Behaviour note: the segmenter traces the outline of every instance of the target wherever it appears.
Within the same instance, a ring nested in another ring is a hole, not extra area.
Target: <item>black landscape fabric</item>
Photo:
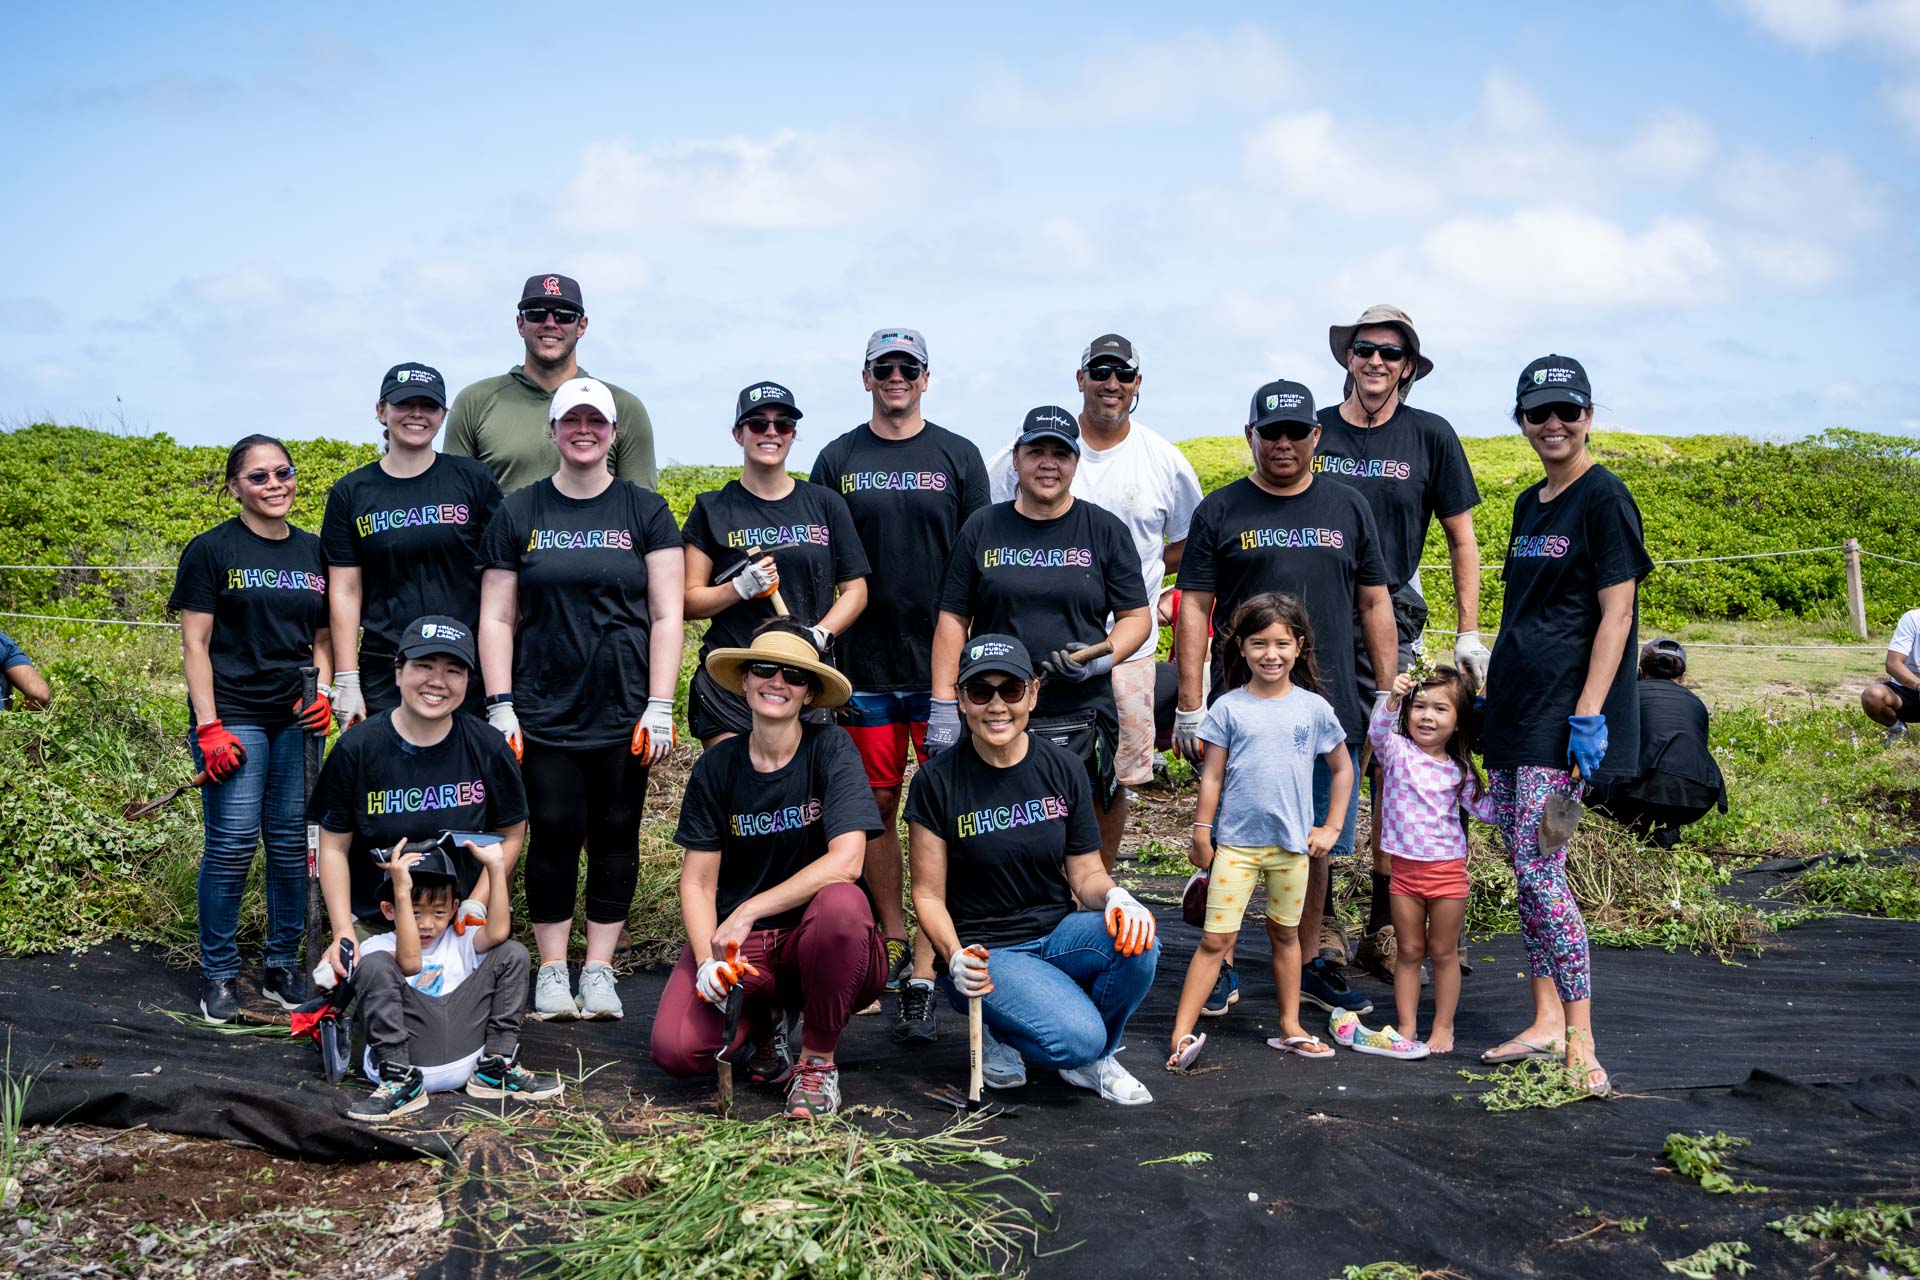
[[[1920,925],[1842,917],[1795,929],[1741,967],[1683,954],[1595,949],[1597,1045],[1625,1098],[1495,1115],[1479,1104],[1475,1054],[1525,1025],[1531,1010],[1517,935],[1474,941],[1457,1024],[1461,1053],[1406,1063],[1341,1051],[1333,1062],[1310,1062],[1266,1049],[1276,1019],[1263,932],[1242,935],[1242,999],[1228,1017],[1202,1020],[1210,1039],[1198,1074],[1174,1078],[1161,1069],[1180,979],[1198,935],[1164,909],[1162,976],[1132,1024],[1122,1060],[1155,1094],[1152,1105],[1123,1109],[1048,1077],[999,1098],[1022,1108],[991,1123],[1058,1209],[1047,1248],[1078,1247],[1031,1263],[1034,1276],[1175,1275],[1201,1264],[1242,1275],[1336,1277],[1344,1266],[1394,1259],[1478,1277],[1644,1275],[1715,1240],[1745,1240],[1761,1276],[1805,1275],[1826,1255],[1763,1228],[1768,1220],[1835,1201],[1920,1200]],[[356,1092],[323,1084],[311,1046],[182,1028],[153,1009],[191,1009],[193,978],[118,943],[89,953],[0,962],[0,1021],[11,1034],[14,1069],[44,1073],[28,1101],[28,1123],[140,1124],[326,1160],[385,1158],[457,1145],[461,1095],[445,1095],[403,1127],[372,1132],[342,1118]],[[623,980],[624,1022],[527,1026],[523,1063],[549,1071],[617,1063],[591,1078],[588,1096],[611,1104],[646,1095],[665,1106],[710,1106],[713,1082],[668,1080],[645,1057],[649,1017],[665,978],[659,970]],[[917,1052],[893,1047],[888,1012],[855,1019],[841,1049],[845,1101],[903,1109],[916,1132],[937,1129],[946,1114],[925,1091],[965,1080],[965,1020],[942,1007],[940,1042]],[[1724,1131],[1753,1141],[1728,1157],[1735,1176],[1770,1188],[1765,1194],[1711,1195],[1662,1166],[1666,1134]],[[447,1277],[513,1274],[515,1260],[479,1253],[469,1232],[431,1273]],[[748,1119],[771,1113],[779,1099],[742,1082],[738,1107]],[[1377,1003],[1368,1025],[1391,1019],[1391,992],[1359,974],[1354,986]],[[1141,1163],[1196,1150],[1213,1158],[1198,1165]],[[1641,1217],[1648,1228],[1631,1235],[1601,1221]],[[470,1148],[456,1167],[500,1159]]]

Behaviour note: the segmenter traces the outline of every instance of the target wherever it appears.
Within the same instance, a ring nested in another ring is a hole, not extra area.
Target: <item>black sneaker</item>
[[[935,989],[933,984],[923,979],[910,979],[903,984],[898,997],[898,1012],[893,1034],[894,1042],[904,1044],[931,1043],[937,1041],[938,1035],[934,1006]]]
[[[352,1105],[347,1113],[350,1118],[360,1121],[378,1123],[425,1108],[428,1104],[422,1071],[412,1067],[400,1068],[381,1064],[378,1069],[383,1082],[369,1095]]]
[[[563,1084],[557,1077],[550,1080],[524,1071],[511,1059],[495,1054],[483,1054],[464,1089],[469,1096],[485,1099],[512,1099],[524,1101],[542,1101],[559,1098],[563,1092]]]
[[[284,1009],[293,1010],[311,1000],[314,992],[308,979],[298,968],[291,966],[266,966],[263,971],[259,986],[262,996]]]
[[[239,1004],[234,979],[203,979],[199,1001],[199,1007],[204,1018],[211,1022],[223,1024],[233,1021],[239,1014]]]
[[[797,1041],[800,1015],[796,1013],[783,1016],[772,1034],[765,1042],[755,1045],[747,1062],[747,1077],[755,1083],[781,1086],[787,1083],[795,1070],[796,1062],[792,1046]]]
[[[888,992],[898,992],[903,982],[910,976],[912,969],[912,950],[906,939],[894,938],[885,938],[884,945],[887,967],[887,977],[884,990]]]

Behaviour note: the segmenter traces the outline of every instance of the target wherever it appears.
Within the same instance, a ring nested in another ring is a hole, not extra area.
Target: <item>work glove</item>
[[[930,712],[924,739],[926,755],[930,758],[939,752],[955,745],[960,740],[961,728],[957,699],[935,699],[930,700]]]
[[[1391,700],[1392,694],[1391,688],[1377,689],[1374,695],[1369,718],[1369,723],[1379,720],[1385,708]]]
[[[1151,912],[1125,889],[1115,886],[1106,894],[1104,911],[1108,931],[1114,942],[1115,950],[1122,956],[1136,956],[1151,949],[1155,942],[1156,924]]]
[[[1204,743],[1198,735],[1206,715],[1205,707],[1189,710],[1176,709],[1174,723],[1174,744],[1177,752],[1188,759],[1197,761],[1204,756]]]
[[[484,927],[488,920],[489,913],[485,904],[477,900],[469,898],[461,902],[456,910],[453,928],[457,936],[462,936],[470,928]]]
[[[1475,688],[1484,688],[1490,661],[1490,652],[1477,632],[1463,632],[1456,636],[1454,648],[1455,667],[1470,677]]]
[[[759,560],[746,563],[731,578],[731,585],[743,601],[768,597],[778,589],[780,581],[777,567],[772,556],[768,554]]]
[[[731,940],[727,945],[725,960],[711,958],[701,963],[696,974],[695,985],[699,996],[710,1004],[719,1005],[725,1001],[728,991],[747,976],[758,976],[760,971],[739,956],[739,943]]]
[[[195,733],[209,778],[214,784],[223,783],[234,775],[245,763],[246,753],[243,744],[223,726],[222,721],[216,719],[197,725]]]
[[[956,949],[947,959],[949,979],[961,996],[969,999],[982,997],[995,989],[990,980],[988,964],[989,952],[985,947],[976,944]]]
[[[332,702],[335,721],[343,731],[368,718],[358,671],[344,671],[336,673],[332,691]]]
[[[327,690],[323,687],[316,690],[314,700],[310,703],[301,698],[295,698],[294,711],[296,719],[309,734],[324,737],[332,726],[334,715],[333,708]]]
[[[645,710],[634,728],[630,745],[631,754],[642,757],[646,765],[651,766],[665,759],[675,744],[675,730],[672,699],[650,697]]]
[[[823,657],[827,654],[834,639],[834,634],[823,626],[817,624],[806,628],[816,648]]]
[[[1110,653],[1081,663],[1073,661],[1071,654],[1084,646],[1055,649],[1041,664],[1042,672],[1073,683],[1078,683],[1111,672],[1115,657]]]
[[[1609,739],[1605,714],[1584,716],[1580,715],[1569,716],[1571,730],[1567,756],[1583,776],[1590,779],[1598,773],[1607,751]]]
[[[523,761],[524,741],[520,725],[511,700],[489,703],[486,707],[486,716],[489,723],[504,735],[518,763]]]

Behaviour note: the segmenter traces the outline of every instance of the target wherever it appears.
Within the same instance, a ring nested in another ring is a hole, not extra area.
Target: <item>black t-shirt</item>
[[[1110,512],[1089,501],[1076,499],[1063,515],[1039,521],[1020,514],[1012,501],[995,504],[971,517],[962,528],[948,563],[939,608],[969,618],[972,634],[1011,634],[1023,642],[1036,664],[1056,649],[1083,647],[1105,638],[1109,614],[1146,607],[1148,602],[1137,551],[1125,526]],[[1111,680],[1094,678],[1076,683],[1061,679],[1044,679],[1035,715],[1049,716],[1099,706],[1114,714]]]
[[[960,942],[994,948],[1044,937],[1077,908],[1064,872],[1067,856],[1099,852],[1101,844],[1086,767],[1076,755],[1039,737],[1030,735],[1027,756],[1010,768],[992,767],[977,755],[969,734],[918,768],[904,809],[907,820],[925,827],[946,843],[946,904]]]
[[[391,660],[408,623],[427,615],[447,615],[475,625],[479,610],[479,577],[474,571],[484,530],[502,496],[488,468],[470,458],[439,455],[425,472],[411,478],[392,478],[374,461],[339,480],[329,493],[321,536],[328,565],[358,567],[361,572],[361,654]]]
[[[1587,673],[1601,614],[1599,592],[1608,586],[1643,579],[1653,568],[1643,546],[1641,517],[1630,492],[1613,473],[1596,463],[1549,504],[1538,501],[1545,479],[1518,495],[1502,574],[1505,592],[1500,629],[1491,657],[1484,712],[1485,765],[1492,770],[1529,765],[1567,769],[1570,726]],[[1639,702],[1635,688],[1638,602],[1636,593],[1633,621],[1602,709],[1608,724],[1609,747],[1596,780],[1632,778],[1639,772]]]
[[[1478,506],[1480,496],[1461,443],[1451,425],[1437,414],[1401,405],[1389,420],[1373,428],[1355,428],[1342,418],[1337,404],[1319,410],[1321,435],[1317,453],[1311,465],[1314,472],[1348,484],[1365,498],[1374,516],[1389,576],[1396,586],[1411,582],[1418,568],[1432,517],[1450,517]]]
[[[940,587],[939,573],[966,518],[990,503],[990,485],[979,449],[970,441],[929,422],[914,437],[900,441],[882,439],[865,423],[826,445],[815,462],[810,479],[844,498],[871,568],[866,609],[837,647],[854,688],[863,691],[924,691],[931,686],[931,645]]]
[[[797,482],[788,496],[771,502],[754,496],[738,481],[729,481],[723,488],[698,494],[683,530],[686,543],[704,552],[714,564],[710,584],[723,580],[746,558],[746,549],[756,545],[772,552],[780,577],[780,594],[793,620],[807,626],[817,624],[834,605],[836,584],[866,576],[870,566],[845,501],[834,491],[810,482]],[[741,601],[712,617],[701,650],[702,657],[717,647],[747,647],[757,626],[776,614],[770,599]]]
[[[878,833],[883,827],[857,750],[847,732],[835,725],[803,725],[800,745],[787,765],[771,773],[757,772],[750,761],[748,735],[729,738],[704,752],[695,762],[687,783],[674,842],[687,850],[721,855],[716,900],[717,919],[723,920],[748,898],[787,880],[824,855],[831,839],[849,832]],[[799,923],[805,904],[756,921],[755,929],[786,928]]]
[[[300,668],[313,665],[315,633],[328,626],[325,566],[319,537],[289,525],[286,539],[261,538],[237,516],[193,538],[182,554],[168,609],[213,614],[210,648],[215,710],[221,720],[273,729],[293,723],[294,707],[301,694]]]
[[[518,613],[513,670],[516,714],[528,740],[555,746],[590,748],[627,742],[647,702],[650,624],[646,555],[683,545],[666,501],[654,492],[619,478],[594,499],[574,499],[561,494],[549,477],[507,495],[482,539],[481,568],[516,572]]]
[[[1217,691],[1232,611],[1249,598],[1268,591],[1293,595],[1306,607],[1313,629],[1313,647],[1322,693],[1334,707],[1351,744],[1363,740],[1366,714],[1359,697],[1354,667],[1357,587],[1388,585],[1389,575],[1371,510],[1354,488],[1315,478],[1303,492],[1282,498],[1259,488],[1251,478],[1243,478],[1208,495],[1196,510],[1179,573],[1183,588],[1215,592],[1213,654]]]
[[[376,865],[400,839],[429,839],[442,830],[486,832],[511,826],[529,817],[521,771],[505,739],[483,719],[456,711],[449,734],[439,743],[422,748],[409,743],[392,727],[392,712],[383,712],[344,732],[327,757],[309,805],[307,818],[334,832],[353,835],[348,857],[354,915],[362,919],[381,919],[378,892],[384,872]]]
[[[1640,776],[1627,790],[1642,802],[1688,807],[1726,802],[1724,779],[1709,747],[1709,713],[1702,700],[1690,690],[1670,679],[1643,678],[1636,681],[1640,718]]]

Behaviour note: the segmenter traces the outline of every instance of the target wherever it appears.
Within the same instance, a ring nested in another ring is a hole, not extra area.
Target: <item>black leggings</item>
[[[529,850],[526,859],[525,888],[529,919],[536,925],[573,920],[580,851],[584,843],[587,852],[586,915],[590,923],[623,923],[628,917],[636,887],[638,867],[638,836],[648,779],[648,769],[624,742],[597,748],[567,749],[526,741],[522,768],[530,811]]]

